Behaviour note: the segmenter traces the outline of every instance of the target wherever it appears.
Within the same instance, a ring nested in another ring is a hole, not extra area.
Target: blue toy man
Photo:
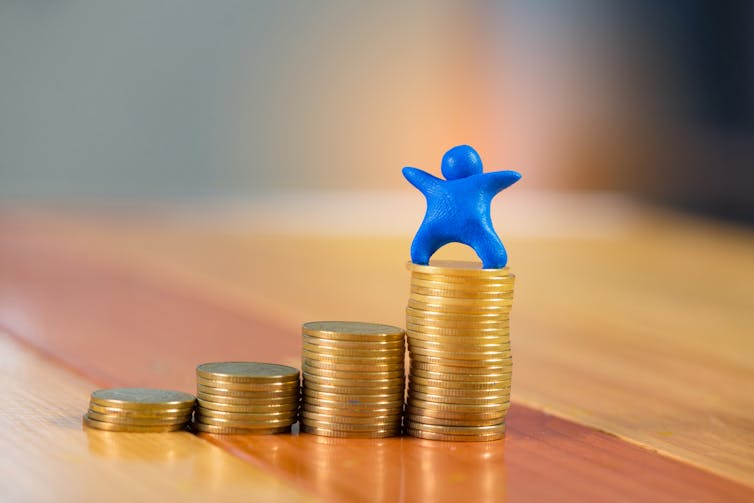
[[[514,171],[483,172],[482,162],[477,152],[469,145],[461,145],[448,150],[442,158],[441,170],[445,181],[422,170],[410,167],[403,168],[402,173],[408,181],[425,195],[427,203],[427,210],[423,221],[413,241],[411,248],[412,263],[427,265],[431,256],[443,245],[453,242],[462,243],[472,247],[481,260],[485,269],[504,268],[507,262],[507,254],[503,244],[493,228],[490,212],[491,202],[495,195],[520,179],[521,175]]]

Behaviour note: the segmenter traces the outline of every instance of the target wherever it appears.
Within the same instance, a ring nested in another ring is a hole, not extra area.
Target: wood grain
[[[273,476],[186,432],[154,434],[111,433],[82,428],[81,417],[87,408],[89,394],[95,386],[12,342],[5,333],[0,332],[0,377],[3,393],[0,409],[0,501],[16,501],[205,501],[247,501],[251,493],[256,501],[309,501],[313,499]]]
[[[647,209],[634,216],[632,226],[622,227],[601,237],[508,239],[512,266],[518,276],[512,326],[512,341],[516,365],[513,399],[603,431],[754,486],[754,340],[754,238],[750,232]],[[94,260],[106,258],[156,278],[167,278],[198,295],[243,310],[260,309],[292,333],[297,328],[291,320],[351,318],[402,324],[408,281],[405,265],[407,238],[259,236],[250,229],[212,231],[209,225],[193,231],[191,226],[174,227],[141,218],[120,220],[114,228],[107,219],[52,220],[46,217],[29,224],[48,233],[48,243],[72,248]],[[442,250],[440,254],[468,257],[468,250],[458,247]],[[569,215],[552,215],[565,223]]]
[[[57,235],[17,226],[13,239],[3,243],[0,273],[0,306],[14,306],[1,312],[0,323],[12,328],[16,335],[47,349],[81,372],[107,383],[159,385],[189,390],[193,388],[193,364],[216,357],[257,358],[286,361],[298,356],[298,323],[258,319],[258,312],[218,287],[192,290],[188,279],[160,272],[139,258],[103,254],[95,245],[77,249],[76,237],[66,232],[67,242]],[[213,441],[238,456],[328,500],[367,499],[389,501],[427,494],[438,497],[468,495],[484,499],[534,500],[539,499],[586,500],[624,499],[643,500],[751,500],[754,496],[753,489],[621,441],[609,435],[514,404],[509,421],[509,435],[503,443],[457,445],[408,439],[339,442],[305,435],[265,437],[213,437]],[[103,243],[90,229],[86,231],[90,243]],[[345,303],[341,297],[341,307],[348,311],[353,300]],[[134,249],[119,245],[120,253]],[[351,251],[362,245],[351,243]],[[371,312],[383,310],[378,304]],[[325,296],[332,295],[334,284]]]

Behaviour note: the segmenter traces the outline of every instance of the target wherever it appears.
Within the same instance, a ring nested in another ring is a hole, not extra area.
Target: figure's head
[[[482,173],[483,169],[482,162],[477,152],[471,146],[465,145],[459,145],[449,150],[444,154],[441,165],[441,170],[444,177],[448,180],[453,180],[467,177],[473,175]]]

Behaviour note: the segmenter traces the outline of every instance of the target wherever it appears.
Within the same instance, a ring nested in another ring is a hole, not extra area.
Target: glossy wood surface
[[[7,334],[0,331],[0,381],[3,385],[0,410],[0,502],[73,501],[248,501],[251,494],[255,501],[314,501],[313,497],[302,493],[285,481],[247,463],[187,432],[148,434],[114,433],[81,428],[81,417],[88,405],[89,393],[97,386],[12,341]]]
[[[700,333],[656,335],[637,329],[594,308],[573,311],[578,301],[611,280],[600,276],[614,263],[593,259],[598,274],[577,278],[570,288],[551,279],[567,276],[551,253],[544,261],[535,242],[518,242],[532,263],[521,260],[529,285],[519,277],[513,331],[516,360],[514,399],[536,405],[535,409],[514,404],[509,421],[509,435],[500,449],[493,444],[456,445],[407,439],[344,443],[306,435],[258,438],[212,437],[214,443],[312,494],[332,499],[410,496],[428,493],[452,496],[480,489],[479,498],[525,500],[563,496],[569,499],[598,500],[622,495],[631,500],[746,500],[754,497],[748,475],[752,441],[747,392],[730,384],[750,379],[751,371],[742,359],[699,340]],[[0,324],[98,382],[193,388],[193,365],[202,361],[228,358],[268,359],[296,364],[298,359],[299,321],[317,318],[348,318],[401,323],[407,278],[401,240],[334,239],[330,240],[171,230],[147,221],[119,222],[115,228],[68,219],[61,222],[25,218],[5,220],[0,264]],[[700,381],[701,391],[716,389],[723,399],[704,410],[711,415],[739,414],[740,422],[717,423],[692,415],[683,415],[697,406],[687,385]],[[745,251],[750,241],[733,232],[718,250],[732,269],[746,271]],[[722,306],[738,328],[721,336],[729,344],[736,344],[746,328],[746,300]],[[672,295],[680,274],[652,280],[660,300]],[[585,244],[559,241],[558,253],[565,254],[607,246],[604,242]],[[650,448],[661,448],[680,460],[676,462],[610,436],[617,434]],[[705,357],[713,356],[715,381],[703,382]],[[661,431],[655,422],[645,423],[650,414],[667,414]],[[662,365],[676,365],[676,382],[669,382]],[[579,419],[576,423],[541,414],[541,410]],[[532,301],[552,308],[544,318]],[[369,472],[363,466],[373,461],[384,468]],[[652,430],[665,444],[641,435]],[[619,285],[630,284],[634,276],[625,274]],[[582,426],[597,423],[607,434]],[[656,313],[656,318],[671,322],[677,318]],[[609,252],[617,254],[620,242],[613,242]],[[731,278],[717,275],[718,287]],[[626,294],[622,287],[614,289],[619,299]],[[549,273],[548,292],[541,292]],[[746,354],[745,342],[736,346]],[[649,272],[664,274],[659,266]],[[351,262],[358,253],[362,263]],[[604,305],[598,297],[591,304]]]

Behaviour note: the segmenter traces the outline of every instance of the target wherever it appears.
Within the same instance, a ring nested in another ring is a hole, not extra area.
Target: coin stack
[[[509,406],[512,361],[509,337],[509,316],[513,298],[514,275],[507,269],[482,269],[480,264],[464,262],[434,262],[428,266],[409,263],[411,278],[410,297],[406,311],[407,335],[410,363],[405,429],[409,435],[428,439],[462,441],[484,441],[502,438],[505,431],[505,419]]]
[[[86,426],[101,430],[124,432],[167,432],[185,429],[190,420],[195,403],[195,397],[190,394],[177,391],[140,388],[115,388],[97,390],[91,393],[89,409],[83,417],[83,421]]]
[[[277,364],[246,362],[218,362],[199,365],[196,370],[197,378],[197,405],[191,429],[196,431],[220,434],[270,434],[287,432],[296,421],[299,403],[300,378],[298,370],[292,367]]]
[[[386,325],[356,322],[326,321],[305,323],[303,327],[303,375],[301,423],[302,431],[324,436],[350,438],[381,438],[400,434],[403,403],[405,388],[404,359],[405,355],[405,332],[400,328]]]

